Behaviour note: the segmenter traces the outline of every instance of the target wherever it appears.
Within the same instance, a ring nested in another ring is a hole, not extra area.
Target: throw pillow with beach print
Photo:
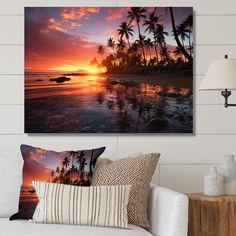
[[[32,181],[39,181],[72,185],[81,186],[89,186],[91,182],[91,177],[92,177],[97,158],[105,151],[105,147],[94,149],[89,150],[67,151],[57,152],[40,148],[36,148],[31,146],[25,145],[21,145],[21,152],[24,160],[23,173],[23,182],[21,188],[19,204],[19,212],[10,217],[10,220],[21,219],[31,219],[38,202],[38,198],[32,185]]]

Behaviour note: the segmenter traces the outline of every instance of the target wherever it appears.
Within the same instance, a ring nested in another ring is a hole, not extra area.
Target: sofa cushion
[[[33,216],[33,222],[38,223],[66,224],[73,225],[101,226],[104,227],[128,228],[127,208],[131,186],[132,185],[102,186],[96,186],[84,187],[68,185],[53,183],[33,181],[33,185],[36,191],[39,201]]]
[[[15,215],[11,216],[10,220],[21,219],[31,219],[32,217],[38,201],[35,191],[32,185],[32,181],[44,181],[71,185],[84,186],[89,186],[90,184],[94,168],[97,158],[105,151],[105,147],[94,149],[88,150],[66,151],[58,152],[34,147],[27,145],[21,145],[21,152],[24,160],[23,175],[23,182],[21,187],[19,207],[19,211]]]
[[[21,183],[22,183],[22,171],[23,161],[21,157],[20,150],[19,151],[13,150],[9,150],[5,149],[7,150],[1,150],[0,155],[0,210],[0,217],[9,217],[18,210],[19,195]]]
[[[100,227],[77,226],[71,225],[44,224],[38,224],[30,223],[29,221],[23,220],[10,221],[6,218],[0,218],[0,235],[3,236],[42,236],[72,236],[76,235],[83,236],[113,236],[151,236],[151,234],[147,231],[142,228],[136,226],[130,225],[131,229],[106,228]]]
[[[132,185],[129,201],[128,208],[127,207],[129,223],[132,224],[147,228],[149,227],[149,223],[147,217],[147,199],[149,192],[150,183],[158,162],[160,154],[158,153],[151,153],[132,158],[127,158],[115,161],[108,160],[110,159],[99,158],[97,162],[92,180],[92,185],[96,186],[101,185]]]

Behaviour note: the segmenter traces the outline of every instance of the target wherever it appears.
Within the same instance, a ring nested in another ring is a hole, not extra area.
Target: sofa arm
[[[148,207],[148,214],[151,226],[149,231],[155,236],[187,236],[188,218],[188,198],[186,195],[179,193],[173,191],[162,187],[152,185],[149,196]]]

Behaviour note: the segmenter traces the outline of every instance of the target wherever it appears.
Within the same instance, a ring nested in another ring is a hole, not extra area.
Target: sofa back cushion
[[[9,217],[18,210],[18,206],[19,198],[20,188],[22,181],[22,171],[23,161],[21,157],[20,150],[19,151],[13,150],[1,150],[0,153],[0,218]]]

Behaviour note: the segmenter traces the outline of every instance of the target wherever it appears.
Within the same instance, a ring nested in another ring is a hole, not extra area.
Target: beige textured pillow
[[[149,192],[150,187],[150,183],[158,162],[160,155],[159,153],[150,153],[152,154],[141,155],[135,158],[128,158],[115,161],[107,160],[109,159],[98,158],[95,168],[94,174],[92,180],[92,186],[103,185],[132,185],[129,201],[128,208],[127,207],[129,223],[132,224],[147,228],[149,227],[147,216],[147,200]]]
[[[35,223],[68,224],[77,225],[100,226],[108,227],[129,228],[128,225],[127,208],[131,186],[132,185],[102,186],[96,186],[84,187],[60,184],[54,183],[33,181],[33,185],[36,191],[39,201],[33,216],[32,222]]]

